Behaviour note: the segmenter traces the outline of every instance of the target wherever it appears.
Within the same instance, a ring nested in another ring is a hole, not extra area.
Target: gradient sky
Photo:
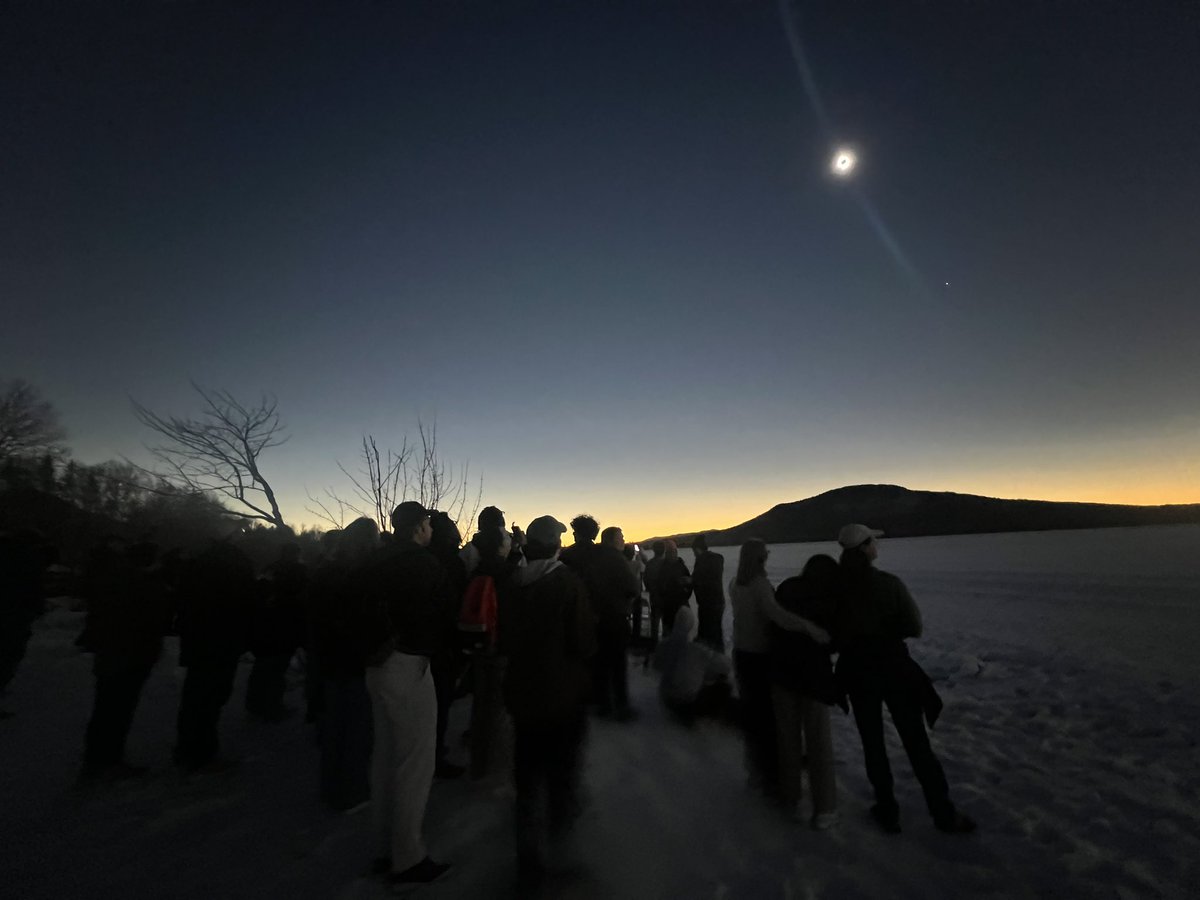
[[[1012,497],[1147,503],[1200,502],[1200,14],[1191,2],[820,2],[790,6],[817,93],[806,92],[780,6],[773,2],[347,2],[300,14],[295,4],[7,4],[0,18],[0,377],[26,377],[59,407],[76,457],[86,462],[143,454],[130,396],[163,413],[195,410],[188,379],[246,397],[275,393],[293,439],[263,462],[293,522],[309,522],[303,492],[340,484],[335,459],[352,466],[361,433],[391,442],[436,416],[444,455],[483,475],[485,496],[517,520],[587,511],[635,536],[736,524],[777,503],[864,481]],[[855,145],[861,165],[851,184],[826,175],[835,142]]]

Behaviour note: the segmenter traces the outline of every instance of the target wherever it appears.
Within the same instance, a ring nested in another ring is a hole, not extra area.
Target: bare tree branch
[[[286,527],[272,486],[258,464],[264,451],[282,445],[288,438],[279,417],[275,398],[264,394],[257,405],[247,408],[227,391],[206,389],[192,382],[192,386],[204,402],[198,417],[161,416],[133,400],[135,414],[140,422],[159,436],[161,443],[147,446],[162,470],[146,470],[172,485],[187,491],[218,496],[244,508],[231,510],[231,514],[250,520],[262,520],[278,527]]]
[[[390,512],[403,500],[412,499],[431,509],[436,508],[447,512],[464,535],[473,526],[482,498],[482,478],[476,491],[471,490],[468,465],[464,464],[456,471],[439,456],[436,422],[428,425],[418,420],[418,443],[412,445],[405,436],[399,450],[388,449],[381,451],[373,435],[363,435],[360,451],[361,469],[352,471],[338,461],[337,466],[349,481],[353,496],[348,498],[328,488],[326,493],[343,517],[347,511],[374,519],[383,531],[390,530]],[[332,523],[339,519],[328,506],[309,495],[316,508],[308,508],[314,515]]]

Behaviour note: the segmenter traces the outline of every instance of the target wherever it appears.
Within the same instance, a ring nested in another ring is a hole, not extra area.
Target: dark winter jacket
[[[307,591],[309,576],[308,567],[297,561],[280,560],[268,567],[266,579],[259,583],[254,619],[251,628],[251,650],[257,655],[292,654],[304,639],[304,599]]]
[[[593,542],[577,542],[562,550],[559,555],[559,562],[568,567],[583,579],[591,566],[596,555],[601,546]]]
[[[723,574],[725,561],[723,556],[711,550],[707,550],[696,557],[692,574],[692,582],[698,606],[724,606],[724,578]]]
[[[769,626],[769,655],[771,675],[774,683],[807,697],[817,699],[827,704],[845,704],[844,695],[835,682],[829,647],[820,645],[805,633],[786,630],[773,623]],[[837,611],[837,596],[821,596],[810,593],[799,576],[784,580],[776,590],[776,599],[780,606],[792,613],[807,619],[828,630],[832,627]]]
[[[861,691],[883,696],[898,689],[911,692],[931,726],[942,709],[942,702],[928,676],[909,654],[905,639],[919,637],[923,631],[920,613],[905,584],[894,575],[869,567],[860,571],[846,571],[843,566],[838,609],[833,635],[840,652],[835,674],[840,687],[852,695]]]
[[[518,720],[554,722],[577,717],[583,709],[590,687],[589,660],[595,653],[595,630],[592,613],[583,582],[576,574],[556,559],[535,560],[515,572],[512,579],[512,589],[502,602],[499,621],[500,651],[509,658],[503,688],[505,704],[511,714]]]
[[[180,637],[180,663],[184,666],[208,662],[226,661],[239,656],[248,649],[250,620],[255,589],[253,565],[245,553],[230,544],[216,543],[186,564],[186,573],[180,587],[178,629]]]
[[[686,564],[680,559],[664,558],[658,570],[655,582],[656,591],[661,608],[674,610],[686,603],[692,594],[692,579]]]
[[[136,565],[122,554],[106,553],[93,558],[86,574],[83,586],[88,608],[83,647],[105,657],[109,667],[140,668],[154,663],[161,654],[164,636],[170,625],[172,612],[163,583],[157,573],[144,566]]]
[[[330,678],[346,678],[360,676],[364,673],[367,659],[387,637],[387,621],[381,610],[368,606],[365,589],[363,566],[335,559],[323,563],[313,575],[308,588],[309,641],[314,663],[322,675]]]
[[[599,636],[608,640],[618,640],[629,637],[628,619],[633,599],[639,595],[638,581],[623,554],[613,547],[594,544],[577,544],[570,548],[568,557],[560,560],[580,576],[586,588]]]
[[[904,582],[895,576],[871,567],[858,572],[842,572],[840,601],[833,635],[842,652],[855,656],[889,658],[895,651],[895,645],[911,637],[919,637],[922,630],[921,615]]]
[[[456,621],[459,598],[453,597],[444,569],[431,552],[410,540],[395,540],[375,554],[368,564],[363,578],[367,603],[376,607],[387,619],[386,636],[390,636],[394,649],[411,655],[432,656],[444,647],[448,638],[447,623]]]
[[[652,605],[658,606],[658,578],[662,565],[665,560],[665,556],[653,556],[646,562],[644,571],[642,577],[643,583],[649,595]]]

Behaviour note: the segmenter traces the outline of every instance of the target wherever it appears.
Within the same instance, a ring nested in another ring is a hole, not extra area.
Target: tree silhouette
[[[307,494],[312,505],[306,509],[337,529],[344,528],[348,514],[373,518],[384,532],[390,529],[390,512],[404,499],[416,500],[429,509],[440,509],[448,513],[464,534],[474,521],[482,499],[482,478],[476,491],[470,483],[469,467],[465,464],[455,469],[442,458],[439,451],[436,421],[430,425],[418,420],[418,441],[410,443],[406,435],[399,450],[389,448],[381,452],[374,435],[363,435],[360,452],[361,468],[352,472],[339,462],[338,467],[350,482],[352,495],[346,496],[330,488],[325,489],[323,499]]]
[[[261,457],[265,451],[285,443],[288,438],[279,417],[276,398],[264,394],[255,406],[245,406],[227,391],[209,390],[192,383],[203,402],[199,416],[194,418],[162,416],[133,401],[136,416],[143,425],[157,434],[162,443],[147,446],[161,466],[150,473],[181,490],[222,498],[241,506],[229,509],[230,514],[249,520],[260,520],[278,527],[287,527],[279,508],[274,490],[261,468]]]
[[[37,457],[49,455],[56,458],[64,452],[63,442],[65,434],[58,422],[58,416],[52,404],[41,398],[37,390],[23,379],[17,378],[7,382],[0,391],[0,462],[16,458]]]

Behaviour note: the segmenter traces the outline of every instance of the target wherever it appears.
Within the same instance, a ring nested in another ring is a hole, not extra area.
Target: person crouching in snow
[[[549,849],[560,848],[581,810],[579,787],[587,723],[586,704],[590,688],[590,660],[596,652],[596,626],[582,579],[557,559],[565,526],[549,515],[532,520],[526,531],[525,565],[514,572],[511,592],[500,606],[498,627],[501,651],[508,659],[502,694],[514,724],[514,780],[517,794],[515,816],[519,887],[525,890],[536,889],[545,877]]]
[[[954,808],[943,770],[930,745],[923,716],[932,725],[943,706],[927,675],[909,655],[904,639],[920,637],[923,628],[920,613],[905,584],[894,575],[877,570],[872,565],[877,556],[877,539],[884,533],[857,523],[843,526],[837,539],[842,547],[840,566],[842,596],[834,635],[841,650],[835,675],[848,694],[862,743],[868,777],[874,789],[876,801],[870,812],[885,833],[901,832],[893,779],[884,742],[882,708],[885,703],[921,786],[936,828],[949,833],[974,832],[977,823]]]
[[[706,644],[697,642],[698,616],[689,604],[678,609],[672,630],[654,653],[654,665],[662,674],[659,689],[660,697],[665,706],[685,722],[690,723],[698,716],[709,715],[721,716],[728,710],[731,693],[731,664],[729,658]]]

